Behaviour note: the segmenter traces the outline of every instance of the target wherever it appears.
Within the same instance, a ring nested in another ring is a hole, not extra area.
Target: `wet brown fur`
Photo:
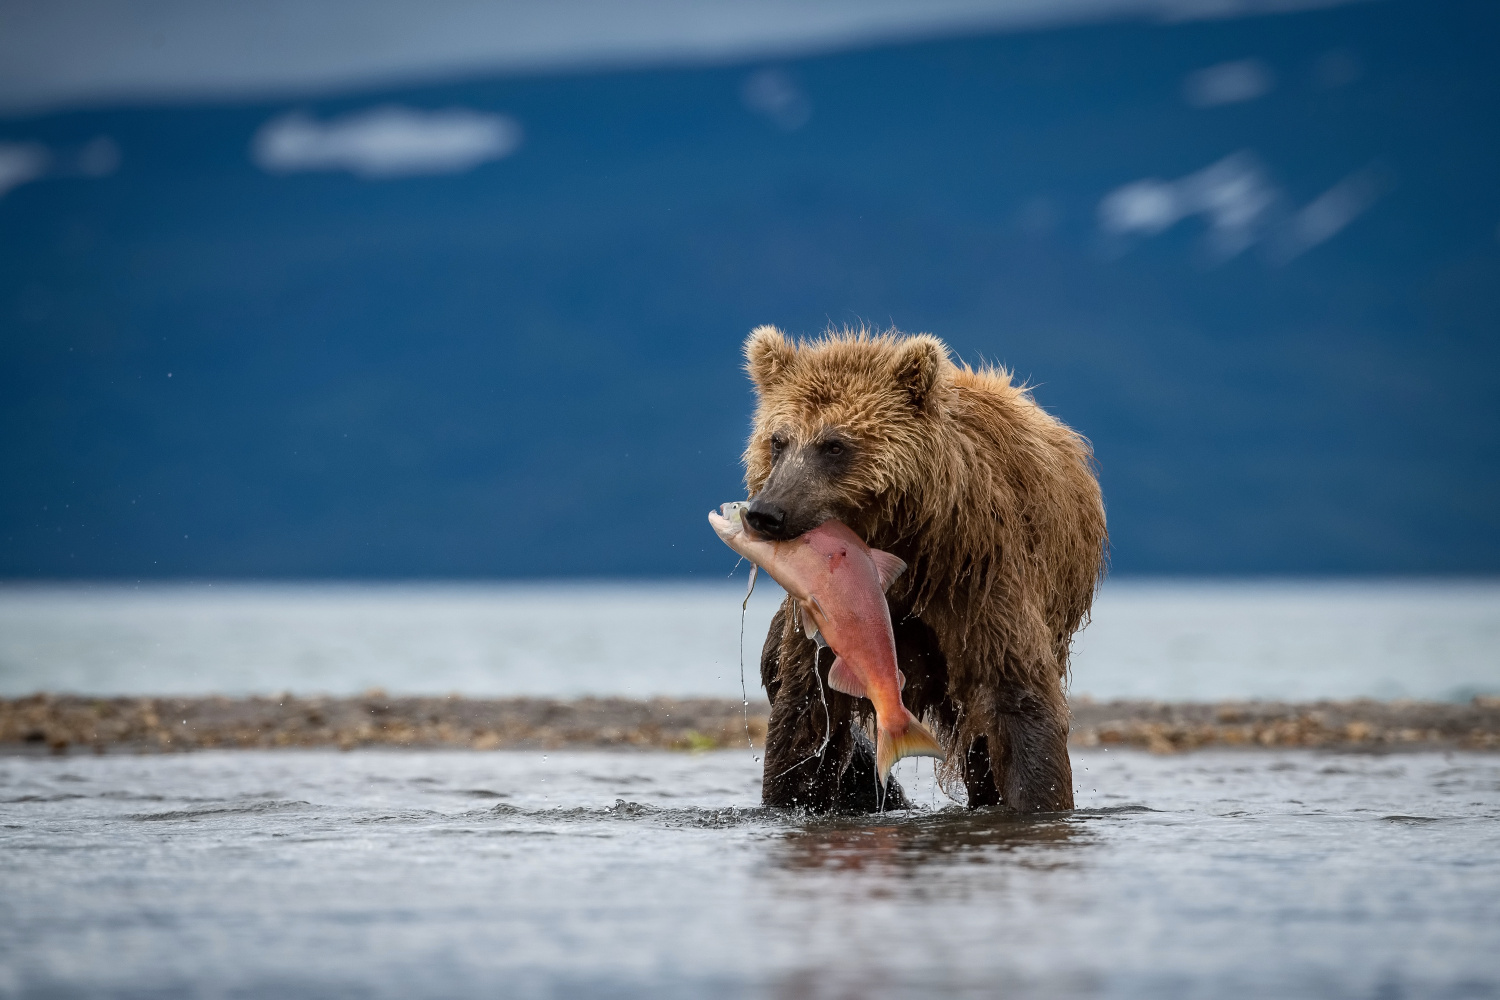
[[[1071,808],[1072,786],[1066,748],[1068,717],[1064,694],[1072,635],[1086,620],[1104,563],[1107,539],[1103,504],[1087,441],[1044,411],[1004,369],[958,366],[937,338],[845,329],[795,344],[773,326],[761,326],[746,341],[747,368],[759,398],[744,460],[749,494],[758,495],[772,473],[771,436],[781,434],[791,450],[835,431],[855,445],[853,465],[833,483],[813,483],[822,514],[843,519],[872,546],[894,552],[911,566],[889,594],[908,680],[907,704],[943,731],[951,785],[962,778],[972,805],[1000,801],[1023,810]],[[781,614],[767,643],[767,684],[786,685],[790,664],[814,662],[792,616]],[[766,795],[772,799],[773,748],[768,745]]]

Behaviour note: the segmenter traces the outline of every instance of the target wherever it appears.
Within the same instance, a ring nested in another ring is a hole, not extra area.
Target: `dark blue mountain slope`
[[[343,174],[265,174],[249,158],[251,136],[286,104],[79,112],[0,123],[0,139],[70,147],[107,134],[123,154],[110,178],[40,180],[0,198],[0,575],[15,577],[636,575],[722,573],[734,562],[702,523],[709,505],[740,495],[737,460],[751,404],[737,348],[751,326],[772,321],[800,334],[858,321],[938,333],[967,361],[1002,363],[1035,384],[1039,401],[1094,440],[1109,504],[1116,572],[1500,572],[1500,20],[1492,4],[1388,2],[1258,19],[1168,26],[1118,24],[920,44],[794,61],[778,68],[812,113],[794,130],[745,109],[740,89],[754,66],[483,80],[309,103],[322,120],[382,103],[506,112],[525,126],[517,154],[462,175],[370,181]],[[1192,209],[1172,226],[1112,231],[1102,205],[1125,185],[1154,177],[1184,199],[1202,170],[1237,154],[1218,209]],[[1250,58],[1270,90],[1258,99],[1201,107],[1183,99],[1190,73]],[[1230,257],[1216,237],[1249,244]]]

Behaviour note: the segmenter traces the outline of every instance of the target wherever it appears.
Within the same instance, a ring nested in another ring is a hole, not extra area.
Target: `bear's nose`
[[[781,538],[786,522],[786,511],[778,505],[757,500],[752,502],[744,515],[747,522],[755,532],[769,538]]]

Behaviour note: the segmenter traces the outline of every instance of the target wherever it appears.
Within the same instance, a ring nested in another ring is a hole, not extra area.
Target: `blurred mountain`
[[[1369,0],[802,0],[428,0],[261,0],[250,6],[236,0],[155,0],[127,5],[113,0],[0,0],[0,113],[52,111],[72,107],[109,107],[134,102],[191,102],[205,99],[291,97],[474,77],[486,73],[548,72],[697,65],[816,54],[884,43],[1127,18],[1181,21],[1249,16]]]
[[[861,322],[941,335],[965,361],[1002,363],[1033,384],[1039,402],[1094,441],[1110,510],[1114,571],[1198,573],[1500,572],[1500,17],[1494,4],[1392,1],[1229,21],[1106,24],[930,41],[764,63],[499,76],[306,101],[217,102],[55,113],[0,122],[0,574],[7,577],[334,576],[376,577],[722,574],[735,562],[703,523],[708,507],[742,494],[737,464],[751,404],[737,349],[751,326],[771,321],[800,334]]]

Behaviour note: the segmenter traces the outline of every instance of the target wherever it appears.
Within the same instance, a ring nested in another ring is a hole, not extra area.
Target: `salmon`
[[[910,756],[945,756],[933,734],[904,706],[900,694],[905,680],[898,667],[886,590],[906,570],[906,563],[890,553],[870,548],[845,524],[832,519],[792,540],[781,542],[761,538],[743,521],[745,502],[729,503],[709,515],[710,524],[727,545],[768,573],[795,599],[804,631],[820,646],[830,646],[837,655],[828,676],[829,686],[853,697],[870,699],[877,715],[876,764],[882,787],[894,763]]]

